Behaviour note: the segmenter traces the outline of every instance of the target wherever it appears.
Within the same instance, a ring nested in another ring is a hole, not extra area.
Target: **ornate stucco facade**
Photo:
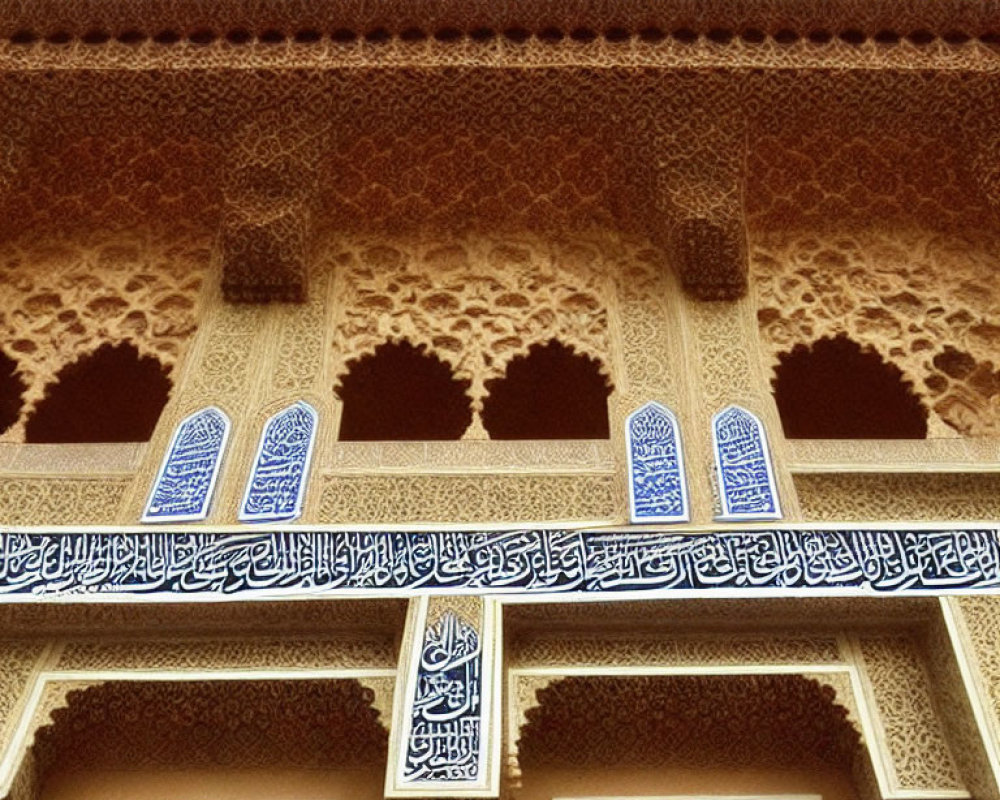
[[[1000,799],[1000,291],[1000,11],[989,1],[498,2],[33,2],[0,2],[0,796],[16,800],[105,797],[498,797],[537,800],[607,796],[818,795],[839,800]],[[206,520],[140,525],[179,423],[210,406],[232,423]],[[627,418],[649,401],[672,410],[682,444],[688,520],[679,524],[631,525]],[[317,412],[299,517],[262,525],[239,522],[265,422],[299,401]],[[735,404],[762,422],[781,519],[721,521],[713,418]],[[872,436],[808,428],[844,386],[890,420]],[[462,726],[435,740],[421,707],[441,702]],[[549,395],[558,414],[544,438],[527,421]],[[533,358],[544,361],[528,403],[511,401]],[[144,436],[121,433],[131,406],[149,411]],[[107,409],[96,434],[61,425]],[[390,423],[411,412],[420,435],[398,434]],[[426,398],[402,364],[426,367]],[[361,419],[395,393],[403,404]],[[451,673],[428,667],[447,650]]]

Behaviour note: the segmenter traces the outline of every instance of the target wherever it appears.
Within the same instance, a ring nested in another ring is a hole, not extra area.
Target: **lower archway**
[[[538,705],[529,709],[517,743],[520,772],[518,800],[547,800],[551,798],[710,796],[822,796],[824,800],[868,800],[871,790],[863,779],[868,757],[845,709],[834,702],[835,690],[800,675],[719,675],[567,677],[537,691]]]
[[[34,776],[18,782],[32,793],[17,800],[104,800],[110,797],[128,797],[134,800],[187,800],[210,797],[226,800],[273,800],[277,797],[294,797],[303,800],[332,800],[346,797],[375,800],[382,797],[388,733],[379,720],[372,692],[353,680],[114,681],[68,694],[66,706],[52,712],[52,724],[40,729],[26,761]]]

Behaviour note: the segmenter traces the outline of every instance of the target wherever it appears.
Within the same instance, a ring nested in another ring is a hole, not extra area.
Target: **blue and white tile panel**
[[[208,407],[187,417],[180,422],[171,440],[142,515],[141,522],[178,522],[203,520],[207,518],[232,426],[228,417],[220,408]]]
[[[314,408],[301,400],[271,417],[264,426],[253,467],[240,507],[238,519],[243,522],[272,522],[293,520],[301,514],[317,429],[318,417]]]
[[[395,754],[395,762],[387,772],[386,797],[469,796],[495,796],[499,786],[499,696],[501,659],[494,657],[498,639],[499,613],[496,602],[486,598],[462,604],[462,612],[452,611],[450,599],[422,597],[412,604],[408,623],[417,644],[404,655],[399,706],[394,716],[390,752]],[[471,606],[479,609],[472,620],[465,617]],[[438,612],[432,622],[431,610]]]
[[[626,421],[626,434],[630,519],[634,523],[670,523],[685,522],[690,519],[689,504],[680,429],[676,418],[670,410],[656,402],[650,402],[630,414]]]
[[[712,420],[712,439],[721,512],[717,520],[776,520],[782,517],[775,479],[764,427],[760,420],[750,412],[737,406],[729,406],[716,414]]]

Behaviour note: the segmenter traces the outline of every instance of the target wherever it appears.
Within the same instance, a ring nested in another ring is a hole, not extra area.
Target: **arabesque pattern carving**
[[[909,473],[834,473],[830,474],[796,474],[794,480],[804,518],[809,521],[931,520],[960,520],[996,518],[1000,513],[1000,476],[988,473],[951,473],[931,474]]]
[[[599,361],[610,374],[607,299],[612,293],[608,270],[610,255],[607,241],[549,242],[529,236],[411,242],[358,239],[353,247],[339,240],[342,251],[335,259],[338,275],[333,303],[338,312],[335,346],[344,374],[350,361],[369,353],[388,340],[405,340],[424,347],[452,366],[456,378],[472,382],[469,391],[475,410],[480,412],[488,380],[502,376],[511,358],[526,354],[532,344],[543,344],[554,338]]]
[[[0,643],[0,704],[0,750],[9,741],[12,728],[16,722],[15,713],[26,695],[30,678],[39,660],[47,648],[44,643],[29,641],[5,641]]]
[[[676,635],[652,634],[645,636],[623,634],[595,637],[583,635],[534,633],[513,637],[507,644],[507,657],[510,664],[519,667],[560,665],[567,666],[600,665],[606,666],[677,665],[800,664],[834,664],[843,663],[836,638],[818,635],[813,637],[777,634],[766,636],[728,633],[724,636]]]
[[[901,369],[931,413],[929,436],[1000,436],[1000,362],[995,355],[1000,338],[1000,297],[993,287],[1000,262],[990,239],[968,235],[905,231],[886,233],[855,231],[826,234],[814,232],[772,233],[756,238],[751,256],[762,341],[772,366],[777,364],[779,354],[823,338],[844,334],[863,347],[873,347],[882,357]]]
[[[979,729],[973,704],[980,704],[980,695],[976,690],[968,691],[962,673],[966,664],[976,674],[976,657],[959,629],[954,643],[944,616],[953,613],[958,617],[957,628],[962,629],[960,598],[944,598],[939,602],[950,607],[931,619],[918,640],[921,654],[925,660],[929,678],[934,693],[935,707],[951,749],[959,774],[974,798],[996,796],[997,788],[984,738]],[[988,598],[995,604],[997,598]]]
[[[121,477],[88,477],[75,478],[29,477],[0,477],[0,523],[7,525],[47,525],[106,524],[115,519],[129,485],[129,479]]]
[[[325,599],[276,600],[261,604],[223,603],[187,604],[153,603],[140,604],[108,603],[0,605],[0,628],[11,636],[26,637],[48,633],[57,637],[71,631],[75,637],[91,635],[105,639],[130,635],[144,640],[152,630],[164,637],[175,635],[184,641],[193,636],[226,641],[241,637],[267,640],[287,637],[305,639],[337,638],[350,631],[364,639],[381,634],[391,640],[402,630],[406,611],[406,599]]]
[[[900,788],[927,791],[964,788],[934,706],[927,672],[916,643],[910,637],[903,635],[891,636],[881,635],[877,637],[861,636],[858,641],[865,669],[874,697],[885,736],[883,740],[891,756],[897,783]]]
[[[61,651],[56,667],[60,670],[88,670],[95,671],[124,668],[139,670],[214,670],[279,668],[284,669],[333,668],[395,668],[396,660],[391,637],[355,635],[324,638],[223,639],[185,641],[177,638],[159,641],[134,641],[119,643],[89,642],[70,642]]]
[[[489,475],[347,476],[325,475],[316,490],[320,491],[319,518],[344,523],[384,524],[433,521],[448,522],[512,522],[528,520],[614,520],[624,518],[624,487],[613,475]]]
[[[993,597],[983,598],[962,597],[955,599],[961,611],[965,631],[968,635],[980,682],[992,707],[988,710],[990,718],[990,727],[995,737],[1000,731],[1000,652],[996,644],[1000,635],[1000,598]]]
[[[0,441],[23,441],[25,420],[61,368],[107,343],[133,342],[141,356],[152,355],[168,368],[177,366],[197,325],[200,292],[209,257],[209,247],[195,243],[177,243],[149,234],[132,233],[124,236],[93,236],[68,243],[22,239],[5,243],[0,258],[0,334],[6,354],[17,361],[19,372],[26,385],[19,421],[0,436]]]

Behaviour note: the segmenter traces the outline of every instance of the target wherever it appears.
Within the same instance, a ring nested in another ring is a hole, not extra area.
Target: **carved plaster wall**
[[[931,414],[929,436],[997,436],[1000,405],[1000,363],[995,354],[1000,335],[1000,298],[993,285],[999,263],[990,237],[948,235],[915,229],[886,232],[846,229],[833,233],[813,231],[769,233],[755,239],[750,258],[758,306],[757,312],[766,359],[773,368],[781,355],[799,344],[808,345],[821,338],[845,334],[864,348],[873,348],[885,360],[900,368]]]
[[[174,373],[198,324],[200,291],[211,253],[205,242],[186,242],[139,233],[124,235],[97,232],[89,236],[61,240],[51,235],[6,241],[0,249],[0,333],[6,354],[17,361],[19,374],[26,385],[19,421],[0,436],[0,442],[23,441],[25,421],[61,368],[107,343],[132,342],[141,354],[153,356]]]
[[[955,750],[976,725],[969,705],[942,707],[942,702],[954,697],[954,685],[939,685],[948,675],[947,665],[961,658],[945,640],[941,652],[929,653],[929,645],[942,646],[941,640],[924,638],[925,627],[861,630],[854,634],[817,631],[815,622],[796,621],[792,632],[785,628],[762,635],[735,629],[714,633],[695,633],[674,629],[687,615],[640,615],[638,607],[626,615],[632,626],[641,618],[649,630],[621,631],[572,630],[584,622],[573,606],[553,607],[555,616],[544,625],[547,616],[527,607],[508,639],[507,651],[514,730],[528,724],[546,697],[545,689],[564,677],[627,681],[640,676],[649,680],[711,675],[743,670],[762,680],[802,674],[836,690],[837,703],[845,707],[853,724],[864,733],[872,753],[869,765],[851,763],[860,787],[876,779],[884,792],[962,793],[968,780],[988,788],[990,769],[985,761]],[[513,743],[515,736],[508,730],[509,777],[518,782],[523,764]],[[587,616],[594,625],[614,610],[591,606]],[[844,606],[831,606],[826,615],[831,621],[844,613]],[[932,611],[931,627],[941,621]],[[606,707],[588,700],[587,708]],[[811,636],[798,632],[813,628]],[[727,626],[733,628],[731,609]]]
[[[443,238],[398,246],[383,239],[363,240],[350,248],[338,241],[341,250],[334,258],[338,285],[332,301],[338,313],[335,344],[338,376],[342,376],[351,361],[373,351],[381,342],[405,340],[425,347],[452,366],[456,378],[471,381],[470,394],[475,412],[481,412],[488,379],[502,377],[509,362],[535,344],[543,344],[554,338],[599,361],[609,376],[616,372],[611,363],[608,302],[621,278],[613,265],[624,256],[611,241],[577,239],[555,242],[523,237],[459,239]],[[646,288],[656,280],[656,267],[631,260],[630,278]]]
[[[962,520],[995,518],[1000,511],[1000,476],[985,473],[864,473],[796,474],[794,480],[805,519],[812,521],[862,521],[875,519],[914,520]]]

